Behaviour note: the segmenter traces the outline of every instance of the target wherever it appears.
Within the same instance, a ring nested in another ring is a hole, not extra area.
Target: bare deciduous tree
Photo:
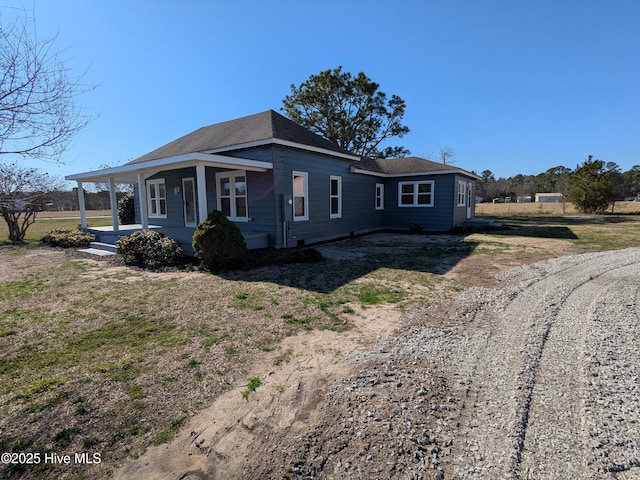
[[[54,49],[56,37],[41,39],[37,37],[34,20],[29,20],[26,13],[14,21],[5,25],[0,18],[0,155],[12,155],[58,161],[61,155],[68,147],[73,136],[86,126],[90,119],[76,103],[77,97],[94,87],[82,83],[84,74],[73,76],[60,57],[60,53]]]
[[[14,243],[19,243],[23,242],[28,228],[35,222],[37,214],[48,200],[48,192],[61,188],[62,182],[58,179],[33,168],[24,168],[14,163],[9,164],[0,164],[0,214],[7,224],[9,232],[9,240]]]
[[[455,151],[450,147],[441,147],[440,150],[440,158],[442,163],[445,164],[453,163],[451,159],[455,156]]]

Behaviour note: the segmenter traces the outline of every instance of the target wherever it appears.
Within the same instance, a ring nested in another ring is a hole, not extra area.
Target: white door
[[[473,185],[471,182],[467,183],[467,205],[466,216],[467,220],[472,218],[474,198],[473,193]]]
[[[197,222],[195,187],[194,178],[183,178],[182,182],[184,214],[185,227],[195,227]]]

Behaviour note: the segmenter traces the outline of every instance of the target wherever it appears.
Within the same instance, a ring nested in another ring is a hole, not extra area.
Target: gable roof
[[[203,127],[127,163],[135,164],[163,158],[174,157],[194,152],[219,153],[230,150],[271,143],[289,144],[293,146],[308,147],[335,153],[353,160],[358,158],[335,144],[317,135],[287,118],[272,110],[221,123]]]
[[[393,159],[367,159],[363,158],[361,164],[352,166],[352,171],[379,176],[388,177],[398,177],[422,174],[462,174],[477,179],[479,178],[476,174],[454,166],[431,161],[420,157],[404,157]]]

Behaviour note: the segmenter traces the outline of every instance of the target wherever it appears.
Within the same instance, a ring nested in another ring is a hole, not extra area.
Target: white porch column
[[[82,230],[87,228],[86,213],[84,193],[83,186],[83,181],[77,181],[78,189],[78,202],[80,213],[80,218]]]
[[[118,212],[118,208],[115,181],[115,177],[109,177],[110,204],[111,208],[112,221],[113,231],[118,233],[119,229]]]
[[[143,174],[138,172],[137,177],[137,181],[139,202],[140,212],[140,219],[141,225],[144,230],[148,229],[148,212],[147,205],[146,188]]]
[[[200,164],[196,165],[197,188],[198,206],[198,221],[202,222],[206,220],[208,215],[207,198],[206,189],[206,185],[205,166]]]

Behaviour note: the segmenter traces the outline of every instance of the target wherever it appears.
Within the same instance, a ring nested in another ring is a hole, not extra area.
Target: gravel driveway
[[[399,334],[372,351],[351,355],[358,373],[335,382],[322,413],[325,420],[311,426],[307,434],[265,445],[251,471],[276,478],[368,479],[373,478],[414,479],[640,479],[640,248],[618,251],[560,257],[511,270],[500,278],[501,289],[468,289],[456,301],[428,309],[408,322]]]
[[[424,339],[425,353],[436,355],[439,365],[446,365],[447,376],[460,401],[456,422],[461,426],[451,430],[452,446],[449,471],[457,478],[584,479],[623,478],[640,478],[640,249],[563,257],[512,270],[499,279],[507,286],[494,291],[471,290],[462,297],[465,326],[455,327],[445,336],[441,330],[432,332],[433,340]]]

